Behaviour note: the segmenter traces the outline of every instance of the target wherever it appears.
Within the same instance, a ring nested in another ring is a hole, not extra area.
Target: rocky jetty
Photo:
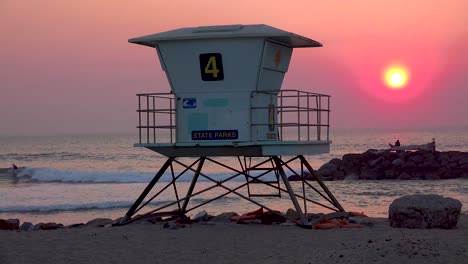
[[[369,150],[360,154],[346,154],[340,159],[336,158],[325,164],[320,167],[317,172],[325,180],[342,180],[346,178],[369,180],[376,180],[393,179],[408,180],[412,179],[425,180],[468,178],[468,152],[450,151],[444,152],[434,151],[387,151]]]

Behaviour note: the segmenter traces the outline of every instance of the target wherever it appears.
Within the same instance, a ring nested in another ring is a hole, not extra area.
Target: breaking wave
[[[90,171],[68,170],[60,170],[45,168],[33,168],[27,167],[19,170],[16,174],[19,183],[26,182],[51,182],[74,183],[147,183],[151,181],[155,175],[155,173],[143,172],[125,172],[103,171]],[[233,174],[226,173],[206,173],[207,176],[217,181],[225,179]],[[179,182],[191,182],[194,173],[186,173],[176,180]],[[162,182],[168,182],[172,181],[172,176],[170,172],[165,172],[159,181]],[[206,182],[210,180],[202,176],[199,176],[198,181]],[[246,179],[242,176],[238,176],[233,181]],[[271,176],[267,175],[261,179],[267,180],[271,178]]]
[[[43,213],[66,212],[76,211],[93,210],[123,209],[128,209],[132,204],[133,206],[134,201],[111,201],[107,202],[82,203],[76,204],[67,204],[45,205],[12,206],[8,206],[0,207],[0,213]],[[224,197],[219,200],[214,202],[223,203],[227,201],[237,201],[241,198],[233,197]],[[174,201],[153,201],[148,204],[151,206],[160,206]],[[194,198],[190,201],[195,204],[199,204],[207,201],[208,199]]]

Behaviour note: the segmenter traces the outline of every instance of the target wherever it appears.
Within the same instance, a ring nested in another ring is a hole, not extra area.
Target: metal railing
[[[277,114],[277,122],[259,123],[255,123],[252,118],[255,111],[267,111],[272,106],[253,106],[251,102],[251,126],[269,126],[273,125],[278,128],[278,139],[281,141],[294,141],[329,140],[330,114],[330,96],[322,94],[308,92],[296,90],[280,90],[279,92],[275,91],[255,91],[251,93],[251,99],[257,94],[266,94],[277,95],[277,105],[273,107]]]
[[[267,91],[256,91],[251,93],[251,98],[257,94],[264,94],[277,95],[277,102],[273,108],[277,115],[276,122],[255,122],[251,119],[255,111],[270,111],[271,105],[261,106],[254,106],[251,99],[250,112],[250,116],[251,132],[254,127],[269,126],[274,125],[277,129],[278,141],[296,141],[329,140],[330,114],[330,96],[326,95],[295,90],[280,90],[279,92]],[[176,143],[176,98],[173,93],[148,93],[146,94],[137,94],[138,98],[138,112],[139,122],[137,127],[139,130],[139,143]]]
[[[176,138],[176,114],[175,95],[171,93],[150,93],[148,94],[137,94],[138,98],[138,109],[139,123],[137,127],[139,130],[139,144],[146,143],[167,142],[174,143]]]

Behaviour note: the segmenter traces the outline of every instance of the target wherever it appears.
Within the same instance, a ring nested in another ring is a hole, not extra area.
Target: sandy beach
[[[95,227],[87,227],[55,230],[23,232],[19,231],[0,231],[0,263],[129,263],[314,263],[465,263],[468,256],[468,246],[465,241],[468,236],[468,215],[461,215],[457,229],[448,230],[438,229],[402,229],[389,227],[387,218],[371,218],[373,226],[355,229],[309,230],[292,226],[218,223],[211,225],[194,224],[175,230],[163,228],[163,224],[146,225],[136,224],[118,227],[99,228]]]

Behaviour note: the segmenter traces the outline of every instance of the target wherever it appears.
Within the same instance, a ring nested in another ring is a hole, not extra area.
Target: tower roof
[[[263,37],[269,40],[292,48],[307,47],[321,47],[322,44],[314,40],[286,31],[262,24],[256,25],[242,25],[237,25],[208,26],[194,27],[188,27],[135,38],[129,39],[129,43],[133,43],[151,47],[155,47],[156,43],[164,41],[177,40],[183,40],[232,38],[244,38]]]

